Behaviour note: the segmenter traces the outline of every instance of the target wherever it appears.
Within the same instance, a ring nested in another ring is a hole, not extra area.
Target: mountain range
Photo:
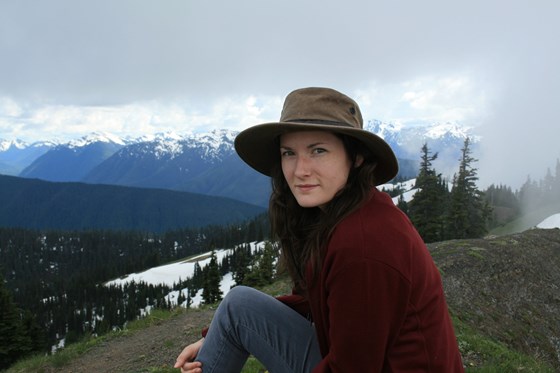
[[[270,188],[268,178],[254,171],[243,163],[234,151],[233,142],[237,132],[228,130],[215,130],[209,133],[180,135],[173,133],[163,133],[132,139],[124,139],[110,134],[92,133],[79,139],[64,143],[49,141],[27,144],[19,140],[0,140],[0,174],[60,182],[78,182],[152,188],[159,188],[226,197],[261,206],[266,206]],[[364,128],[383,137],[395,151],[400,165],[399,180],[416,176],[421,145],[426,141],[432,151],[457,159],[466,135],[477,140],[470,129],[454,123],[416,123],[412,124],[388,123],[372,119]]]

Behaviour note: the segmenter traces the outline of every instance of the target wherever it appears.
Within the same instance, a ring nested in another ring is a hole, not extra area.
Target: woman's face
[[[322,207],[334,198],[336,193],[343,188],[346,184],[352,164],[341,139],[330,132],[324,131],[300,131],[283,134],[280,138],[280,147],[282,171],[291,191],[301,207]]]

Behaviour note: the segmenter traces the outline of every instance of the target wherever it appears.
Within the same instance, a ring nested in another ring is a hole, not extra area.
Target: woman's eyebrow
[[[309,149],[320,145],[324,145],[328,143],[321,141],[320,142],[312,143],[305,147]],[[286,145],[280,144],[280,148],[284,149],[293,150],[291,149],[293,148],[288,145]]]

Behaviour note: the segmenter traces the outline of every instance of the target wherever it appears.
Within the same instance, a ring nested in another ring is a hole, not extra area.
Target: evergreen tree
[[[526,182],[523,184],[518,193],[518,197],[521,209],[525,215],[543,207],[549,207],[560,203],[559,197],[560,195],[560,162],[557,158],[555,169],[555,174],[553,175],[550,169],[547,169],[544,179],[539,181],[533,180],[528,175]]]
[[[28,335],[26,334],[21,322],[20,312],[16,305],[13,301],[11,293],[4,287],[4,279],[0,275],[0,370],[6,369],[19,358],[32,350],[31,341]]]
[[[36,317],[29,310],[24,310],[22,316],[22,320],[21,324],[23,329],[23,333],[27,336],[30,342],[30,351],[41,351],[46,350],[46,342],[44,332],[37,322]]]
[[[194,270],[193,275],[191,279],[192,286],[189,288],[196,293],[197,290],[198,292],[198,289],[202,288],[204,284],[203,272],[198,261],[197,261],[194,266]]]
[[[437,159],[438,153],[432,155],[426,143],[421,147],[421,160],[419,173],[417,177],[415,187],[418,189],[413,198],[408,204],[408,213],[413,223],[425,242],[433,242],[442,240],[444,236],[444,219],[443,219],[448,191],[445,184],[432,166],[432,162]]]
[[[212,251],[211,258],[210,262],[204,270],[204,284],[202,296],[204,304],[210,304],[215,303],[221,300],[223,294],[220,288],[221,277],[220,272],[215,253],[216,252]]]
[[[180,306],[188,299],[184,296],[183,291],[179,291],[178,297],[177,300],[177,306]]]
[[[519,201],[517,196],[510,187],[503,185],[497,185],[492,184],[485,190],[484,194],[487,202],[492,209],[492,212],[489,219],[489,228],[493,228],[499,226],[512,220],[518,216],[520,210]]]
[[[406,214],[409,215],[409,210],[408,203],[404,198],[404,193],[398,196],[397,207]]]
[[[491,211],[489,206],[484,197],[484,193],[477,189],[476,182],[478,179],[476,169],[473,165],[477,160],[471,156],[470,139],[467,137],[461,150],[461,155],[459,169],[458,173],[454,175],[453,184],[450,196],[450,203],[446,221],[447,233],[447,238],[451,239],[458,238],[475,238],[483,236],[487,231],[487,224]]]
[[[236,285],[240,285],[245,284],[245,278],[249,269],[248,267],[250,263],[250,247],[247,245],[238,245],[234,250],[234,255],[232,256],[233,276]]]
[[[248,273],[245,279],[245,283],[247,286],[256,287],[264,286],[272,283],[274,275],[274,263],[277,257],[277,250],[271,242],[266,242],[263,251],[255,258],[255,262],[252,267],[252,271]]]
[[[261,279],[266,284],[271,284],[273,281],[275,270],[274,264],[278,255],[278,251],[276,247],[271,242],[267,241],[264,246],[264,250],[258,265]]]

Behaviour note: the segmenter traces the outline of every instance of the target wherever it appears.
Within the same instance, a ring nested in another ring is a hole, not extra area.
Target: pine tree
[[[178,297],[177,300],[177,306],[180,306],[188,299],[184,296],[183,291],[179,291]]]
[[[215,253],[216,252],[212,251],[211,259],[208,265],[204,270],[204,284],[202,296],[203,300],[205,304],[210,304],[215,303],[221,300],[223,294],[220,288],[221,277],[220,272]]]
[[[192,278],[191,277],[192,283],[192,287],[191,287],[193,291],[197,291],[198,289],[202,288],[204,284],[203,273],[203,272],[200,265],[198,261],[197,261],[194,266],[194,270]]]
[[[260,259],[258,267],[259,267],[260,276],[264,284],[270,284],[273,282],[274,274],[274,264],[277,257],[277,251],[274,246],[271,242],[267,241],[264,246],[263,254]]]
[[[29,310],[24,310],[22,316],[22,322],[21,322],[23,333],[28,337],[30,349],[32,351],[41,351],[46,349],[46,342],[45,338],[44,331],[39,325],[35,316]]]
[[[397,207],[407,215],[409,215],[409,210],[408,203],[404,198],[404,193],[399,195],[397,203]]]
[[[258,287],[267,285],[272,283],[274,275],[274,265],[277,255],[277,251],[271,242],[266,242],[263,251],[255,258],[255,262],[252,267],[252,271],[248,273],[245,279],[245,285],[253,287]]]
[[[21,320],[20,312],[13,300],[12,295],[4,285],[4,279],[0,275],[0,370],[6,369],[19,358],[32,350],[31,342],[29,337],[25,332]]]
[[[426,143],[421,148],[422,153],[419,173],[417,177],[415,187],[418,189],[413,198],[408,204],[408,213],[413,223],[425,242],[435,242],[443,239],[444,235],[444,215],[446,199],[448,192],[445,184],[432,166],[432,162],[437,159],[438,153],[432,155]]]
[[[245,245],[240,245],[235,248],[233,257],[232,258],[233,274],[233,278],[236,285],[241,285],[245,284],[245,278],[249,269],[248,268],[250,261],[250,248]]]
[[[447,231],[447,238],[451,239],[456,238],[475,238],[483,236],[487,231],[487,224],[491,211],[489,206],[484,197],[483,193],[477,189],[476,182],[478,179],[476,169],[473,165],[477,160],[471,156],[470,139],[467,137],[461,150],[461,155],[459,169],[458,173],[454,175],[453,184],[450,196],[450,203],[446,221]]]
[[[503,185],[496,186],[492,183],[484,192],[485,197],[487,202],[492,209],[492,212],[489,218],[489,228],[493,228],[503,224],[513,219],[518,216],[520,210],[519,201],[516,194],[512,191],[510,187]]]

